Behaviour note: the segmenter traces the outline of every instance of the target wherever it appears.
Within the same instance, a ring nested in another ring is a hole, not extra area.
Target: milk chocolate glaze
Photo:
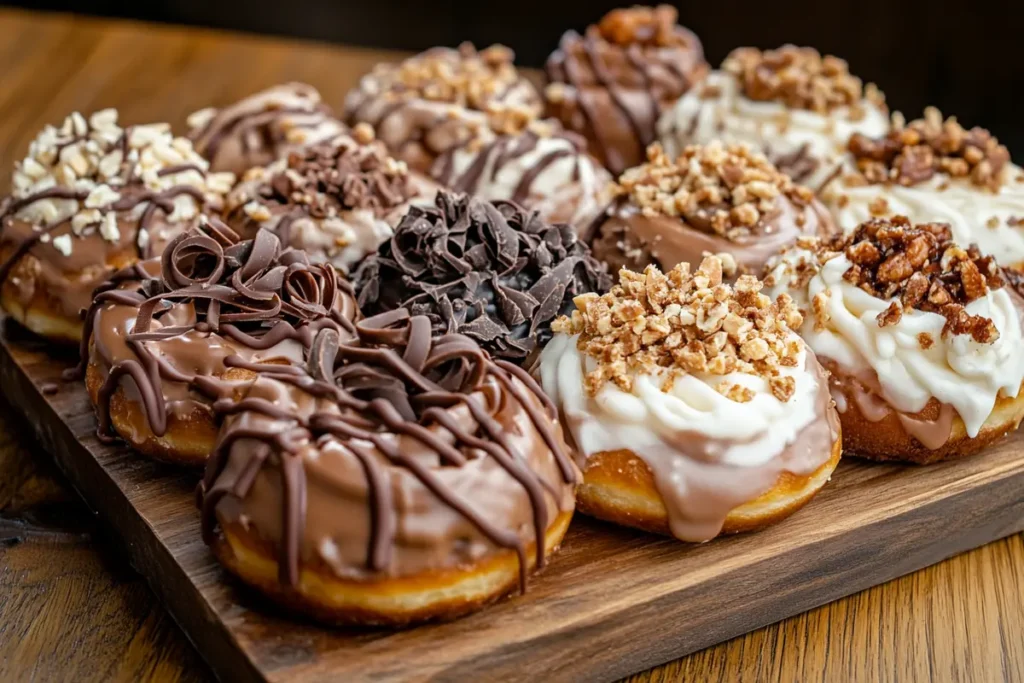
[[[213,542],[217,525],[238,523],[277,550],[281,583],[295,587],[302,566],[326,566],[346,578],[376,578],[464,566],[499,549],[512,549],[519,555],[521,588],[526,584],[528,543],[535,543],[537,567],[544,566],[544,533],[558,513],[573,509],[573,488],[581,477],[566,449],[554,407],[527,373],[511,363],[492,360],[476,342],[462,334],[431,335],[432,321],[399,308],[358,322],[354,339],[346,341],[335,329],[322,329],[315,338],[306,368],[275,366],[264,372],[241,401],[220,399],[214,408],[226,418],[199,492],[204,540]]]

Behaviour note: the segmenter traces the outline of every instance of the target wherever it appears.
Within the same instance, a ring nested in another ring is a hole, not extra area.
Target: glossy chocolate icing
[[[259,368],[266,362],[303,363],[317,331],[329,328],[346,338],[354,334],[355,305],[350,286],[328,265],[310,265],[303,252],[281,249],[277,237],[263,230],[252,241],[240,241],[224,224],[214,220],[173,240],[159,260],[144,262],[118,272],[98,290],[87,316],[79,375],[87,361],[97,367],[105,378],[97,402],[100,436],[111,435],[110,400],[117,388],[124,388],[128,399],[140,403],[152,434],[163,436],[169,414],[187,415],[197,410],[209,413],[212,400],[239,390],[239,382],[223,378],[231,367]]]
[[[492,360],[475,342],[459,334],[432,336],[430,320],[398,309],[357,323],[357,338],[344,342],[333,329],[319,332],[305,368],[275,366],[262,374],[242,400],[219,400],[214,407],[226,417],[216,452],[209,461],[200,492],[204,539],[212,543],[217,525],[240,524],[262,542],[275,548],[282,584],[296,586],[302,567],[325,568],[344,579],[371,579],[465,566],[502,549],[513,549],[519,556],[521,586],[525,586],[528,543],[535,543],[537,567],[544,565],[544,535],[558,513],[571,511],[578,472],[567,452],[553,406],[526,372],[510,364]]]

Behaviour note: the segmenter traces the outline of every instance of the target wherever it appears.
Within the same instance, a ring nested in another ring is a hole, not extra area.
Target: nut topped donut
[[[971,454],[1016,428],[1024,415],[1024,346],[1022,342],[1023,300],[1005,283],[998,266],[975,247],[963,248],[954,243],[947,224],[912,224],[904,217],[867,220],[852,235],[827,241],[807,240],[782,254],[770,267],[765,281],[774,293],[789,293],[808,312],[800,333],[831,373],[831,389],[842,420],[845,450],[864,457],[927,463]]]
[[[381,64],[361,79],[360,84],[347,95],[345,103],[345,121],[352,126],[364,122],[372,126],[378,136],[398,159],[406,162],[412,170],[427,173],[440,154],[473,138],[482,131],[490,129],[502,134],[510,126],[516,131],[524,122],[538,118],[542,109],[540,95],[529,81],[520,75],[513,64],[514,53],[506,47],[497,44],[478,52],[470,43],[464,43],[457,49],[438,47],[409,58],[398,64]]]
[[[574,509],[574,490],[579,474],[565,446],[555,411],[531,378],[514,365],[493,360],[474,342],[461,334],[432,337],[430,320],[398,310],[357,323],[357,339],[340,343],[336,332],[324,330],[316,338],[307,374],[299,368],[274,368],[259,377],[240,401],[222,400],[215,405],[226,417],[201,488],[204,537],[227,570],[289,608],[328,622],[401,625],[433,618],[451,618],[471,611],[525,584],[528,574],[542,567],[561,541]]]
[[[705,76],[708,68],[699,39],[689,30],[677,24],[677,9],[668,5],[661,5],[655,8],[639,6],[611,11],[596,25],[589,26],[584,35],[569,30],[562,36],[559,48],[547,59],[546,70],[550,83],[545,90],[548,111],[569,130],[579,133],[587,139],[591,151],[614,175],[643,162],[646,147],[655,140],[657,122],[663,111]]]
[[[261,370],[274,364],[303,364],[316,332],[329,328],[344,338],[354,335],[355,304],[350,285],[338,277],[330,264],[310,264],[302,251],[281,248],[278,239],[268,231],[260,231],[252,241],[241,241],[224,225],[213,219],[173,240],[159,261],[147,261],[120,271],[98,290],[87,315],[83,354],[86,385],[98,416],[100,438],[117,435],[139,452],[159,460],[186,465],[202,465],[213,449],[217,436],[212,401],[241,391]]]
[[[352,132],[355,137],[342,136],[295,151],[268,166],[251,169],[227,197],[224,219],[244,237],[252,237],[260,228],[275,231],[284,246],[304,250],[314,262],[328,262],[346,272],[392,234],[392,229],[414,200],[430,202],[439,187],[425,178],[409,171],[404,163],[390,157],[381,143],[373,140],[372,132],[364,124]]]
[[[892,131],[884,137],[853,136],[849,142],[850,157],[844,172],[829,183],[820,195],[843,231],[852,232],[863,222],[875,217],[907,216],[912,222],[943,222],[949,224],[954,241],[963,244],[977,244],[982,253],[997,256],[1004,265],[1024,269],[1024,170],[1011,162],[1009,151],[984,128],[964,129],[953,116],[944,120],[938,109],[928,108],[924,118],[907,123],[896,116]]]
[[[607,295],[588,294],[576,298],[577,311],[555,322],[555,336],[542,353],[538,371],[543,387],[559,410],[567,433],[571,438],[585,479],[577,494],[580,511],[617,523],[672,535],[683,541],[702,542],[724,533],[758,529],[785,517],[804,505],[828,480],[840,457],[840,427],[828,390],[827,373],[794,331],[803,320],[787,295],[773,301],[761,292],[762,283],[751,275],[741,276],[734,287],[724,283],[721,259],[709,255],[694,272],[684,263],[665,274],[649,265],[642,274],[622,269],[619,282]]]
[[[526,365],[551,336],[550,323],[570,308],[574,296],[590,291],[606,291],[612,282],[604,266],[595,261],[570,225],[551,225],[513,203],[487,201],[441,192],[434,207],[413,207],[398,225],[394,235],[364,261],[354,277],[360,309],[368,316],[405,307],[412,315],[428,317],[436,334],[457,333],[472,338],[495,358]]]
[[[189,136],[198,152],[210,162],[211,168],[217,171],[228,171],[240,176],[254,166],[265,166],[307,146],[331,139],[346,131],[345,125],[335,118],[330,108],[322,102],[319,92],[311,86],[303,83],[288,83],[274,86],[253,94],[231,105],[220,109],[211,107],[194,112],[188,119]]]
[[[555,223],[569,223],[580,232],[585,231],[607,204],[610,197],[611,175],[586,152],[584,141],[575,134],[564,131],[553,121],[535,122],[516,134],[484,135],[445,153],[434,163],[433,176],[443,185],[454,191],[468,193],[490,201],[504,200],[511,201],[538,212],[543,220]]]
[[[764,156],[743,145],[724,145],[715,141],[706,146],[689,146],[673,160],[655,144],[648,151],[648,163],[626,171],[618,180],[617,197],[595,223],[588,241],[596,258],[609,264],[611,270],[626,268],[639,271],[651,263],[666,271],[683,262],[696,267],[707,253],[723,255],[728,277],[736,271],[759,273],[770,257],[802,235],[830,235],[836,230],[828,213],[807,188],[798,185],[774,167]]]
[[[78,343],[82,332],[81,312],[89,306],[93,289],[118,269],[160,253],[166,243],[194,223],[202,210],[218,210],[235,177],[230,174],[207,173],[207,162],[194,152],[188,140],[173,137],[167,123],[120,127],[116,110],[106,109],[87,118],[76,112],[66,118],[61,127],[46,126],[31,144],[28,156],[15,166],[12,192],[0,205],[0,303],[6,312],[32,331],[56,341]]]
[[[705,144],[715,140],[746,143],[762,151],[787,175],[816,191],[836,173],[849,139],[855,132],[878,137],[888,132],[889,120],[882,94],[871,84],[864,86],[859,78],[850,74],[846,61],[830,55],[822,56],[814,49],[786,45],[778,49],[762,51],[751,47],[738,48],[727,57],[720,70],[712,72],[703,83],[680,98],[658,123],[658,138],[671,155],[691,144]]]

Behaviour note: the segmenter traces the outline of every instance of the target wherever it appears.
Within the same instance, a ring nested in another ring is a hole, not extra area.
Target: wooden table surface
[[[11,395],[0,400],[0,681],[69,680],[195,681],[212,678],[202,661],[139,576],[135,574],[43,452],[13,416]],[[344,93],[364,71],[393,53],[251,37],[219,32],[0,10],[0,186],[7,185],[13,160],[23,156],[31,138],[44,123],[59,123],[69,111],[118,107],[123,122],[170,121],[179,131],[188,113],[207,104],[223,104],[273,83],[295,79],[315,84],[327,102],[340,106]],[[779,680],[1024,681],[1024,535],[1017,535],[634,677],[635,681],[692,680]]]

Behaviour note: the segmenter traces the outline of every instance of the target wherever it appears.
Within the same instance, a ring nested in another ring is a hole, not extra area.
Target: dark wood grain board
[[[285,617],[223,573],[199,538],[199,517],[194,505],[195,475],[151,463],[123,448],[103,445],[94,437],[95,420],[83,387],[65,383],[55,395],[45,396],[39,387],[56,380],[71,360],[56,360],[13,324],[0,324],[0,386],[88,503],[123,542],[128,555],[221,679],[234,681],[407,680],[610,680],[658,664],[912,571],[949,556],[1024,529],[1024,436],[1016,435],[985,454],[962,462],[923,468],[844,462],[824,491],[809,506],[788,521],[766,531],[692,546],[576,517],[562,549],[544,573],[531,582],[529,593],[459,621],[400,631],[328,630]]]

